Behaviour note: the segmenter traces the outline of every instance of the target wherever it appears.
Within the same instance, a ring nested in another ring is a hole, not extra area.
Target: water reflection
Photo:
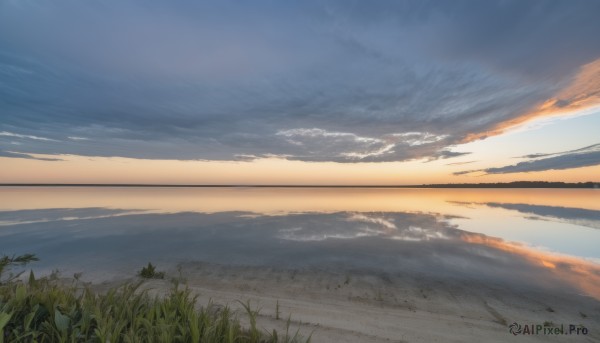
[[[550,287],[564,291],[588,294],[600,299],[600,269],[598,264],[576,257],[557,254],[483,234],[465,231],[453,224],[457,220],[469,220],[436,213],[406,212],[367,212],[343,211],[328,213],[289,213],[285,215],[272,215],[243,211],[234,211],[210,213],[188,212],[166,213],[132,213],[130,209],[82,208],[78,209],[52,209],[0,212],[0,219],[6,223],[0,230],[0,251],[7,253],[35,252],[43,260],[36,266],[41,272],[58,266],[67,273],[84,271],[101,279],[130,275],[149,260],[172,265],[187,261],[200,261],[212,263],[290,268],[315,268],[329,270],[359,270],[366,273],[400,274],[445,279],[475,280],[518,287]],[[25,218],[17,224],[13,222],[19,218]]]
[[[67,187],[55,188],[25,187],[0,187],[0,210],[11,210],[57,208],[84,208],[95,207],[121,209],[150,210],[164,212],[181,212],[185,211],[204,212],[244,211],[268,214],[303,212],[334,212],[345,211],[368,212],[414,212],[427,211],[462,216],[465,210],[452,202],[475,203],[522,203],[549,206],[558,206],[596,210],[600,210],[600,190],[586,189],[379,189],[351,188],[347,189],[307,188],[292,189],[278,188],[120,188]]]
[[[35,187],[0,187],[0,211],[37,210],[60,208],[70,209],[101,208],[109,210],[162,213],[191,212],[211,213],[237,211],[251,212],[261,215],[283,215],[297,213],[374,212],[434,212],[455,218],[449,221],[464,230],[547,248],[556,252],[600,260],[600,231],[590,232],[586,227],[597,227],[597,220],[582,212],[587,211],[600,211],[600,190],[586,189],[370,189],[352,188],[347,189],[307,188],[288,189],[282,188],[130,188],[74,187],[49,188]],[[581,211],[569,217],[562,214],[551,217],[531,214],[542,208],[565,208]],[[15,213],[14,218],[0,219],[0,225],[29,220],[26,212]],[[521,212],[517,211],[513,204],[519,204]]]
[[[600,211],[589,209],[560,206],[548,206],[535,204],[487,202],[486,203],[453,201],[454,206],[462,207],[468,219],[458,218],[452,222],[467,231],[482,233],[489,236],[498,237],[508,241],[514,241],[559,253],[583,257],[600,263],[600,230]]]
[[[517,211],[521,213],[535,215],[533,218],[536,219],[555,220],[593,228],[600,229],[600,211],[577,208],[523,204],[500,203],[490,202],[484,204],[490,207],[502,208]]]
[[[443,221],[448,218],[440,215],[405,213],[352,213],[343,212],[316,216],[303,215],[299,217],[294,215],[299,220],[290,220],[286,223],[281,224],[290,226],[279,230],[278,237],[285,240],[302,241],[322,241],[328,239],[352,239],[364,237],[378,237],[398,240],[419,241],[446,238],[446,226]]]
[[[113,216],[137,213],[143,213],[147,211],[122,210],[103,208],[68,208],[64,209],[52,209],[30,210],[5,211],[0,213],[0,226],[4,226],[22,224],[27,224],[48,222],[55,221],[65,221],[81,219],[94,219]]]
[[[478,234],[467,233],[461,238],[466,242],[474,244],[481,244],[491,248],[503,251],[519,257],[531,264],[536,265],[543,269],[547,269],[556,279],[562,280],[566,280],[579,289],[600,300],[600,265],[584,259],[537,250],[515,242],[507,242],[501,239]],[[536,277],[535,274],[527,277]]]

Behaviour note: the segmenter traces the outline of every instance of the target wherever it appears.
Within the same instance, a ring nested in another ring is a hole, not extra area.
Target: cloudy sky
[[[316,183],[401,184],[436,182],[476,182],[526,180],[600,181],[600,20],[600,2],[594,1],[325,1],[261,1],[55,0],[0,0],[0,182]]]

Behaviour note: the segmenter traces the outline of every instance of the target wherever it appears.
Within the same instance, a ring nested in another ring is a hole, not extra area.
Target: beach
[[[572,292],[519,286],[509,287],[480,281],[429,277],[410,273],[391,275],[383,273],[376,274],[365,271],[350,271],[319,269],[280,269],[260,267],[219,265],[189,261],[170,271],[164,280],[145,280],[141,287],[157,295],[166,293],[173,285],[173,278],[182,282],[180,287],[189,287],[198,297],[198,305],[206,305],[210,301],[219,305],[226,305],[236,310],[242,324],[248,324],[248,318],[241,303],[249,303],[253,310],[258,310],[257,323],[266,331],[278,330],[279,334],[286,333],[286,320],[290,319],[290,333],[300,332],[303,337],[311,336],[311,342],[465,342],[469,341],[506,342],[517,339],[528,342],[594,342],[600,340],[600,301],[589,296]],[[523,325],[537,325],[568,330],[568,325],[582,325],[589,330],[587,335],[521,334],[516,338],[508,331],[511,323]],[[98,291],[127,282],[137,282],[138,277],[95,284]]]

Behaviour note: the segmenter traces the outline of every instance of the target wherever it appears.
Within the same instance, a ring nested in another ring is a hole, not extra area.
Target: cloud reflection
[[[419,241],[448,238],[447,234],[443,232],[446,228],[443,223],[438,222],[436,216],[418,214],[402,213],[343,213],[341,214],[331,214],[338,220],[315,223],[307,223],[303,226],[281,229],[278,236],[282,239],[296,241],[321,241],[329,239],[354,239],[364,237],[378,237],[390,239],[412,241]]]
[[[129,213],[100,208],[86,208],[75,211],[70,209],[56,209],[1,212],[4,219],[24,217],[30,222],[4,226],[0,231],[0,251],[8,254],[29,252],[38,254],[43,260],[34,266],[46,271],[57,267],[68,272],[86,271],[93,274],[128,276],[142,264],[152,261],[162,265],[193,261],[233,265],[263,266],[271,268],[318,268],[322,270],[358,270],[367,273],[448,279],[473,280],[510,287],[552,288],[564,292],[586,293],[600,300],[600,266],[580,258],[555,254],[497,238],[461,230],[448,222],[449,217],[437,214],[413,212],[363,212],[299,213],[283,215],[267,215],[248,212],[228,212],[206,213],[190,212],[168,213]]]
[[[567,280],[581,290],[597,299],[600,299],[600,265],[580,258],[536,250],[521,244],[513,242],[508,242],[498,238],[486,236],[481,234],[465,233],[460,237],[466,242],[473,244],[480,244],[495,249],[507,252],[513,255],[521,257],[532,264],[548,270],[554,276],[558,279]]]
[[[515,210],[522,213],[534,214],[548,219],[571,223],[577,225],[600,229],[600,211],[576,208],[537,205],[521,204],[497,203],[486,203],[487,206]]]
[[[459,202],[451,202],[463,206],[471,207],[473,205],[483,205],[494,208],[499,208],[516,211],[524,214],[535,215],[534,217],[530,217],[530,219],[539,219],[556,221],[568,223],[580,226],[590,227],[591,228],[600,229],[600,211],[587,209],[569,207],[540,205],[517,203],[485,202],[481,203]]]

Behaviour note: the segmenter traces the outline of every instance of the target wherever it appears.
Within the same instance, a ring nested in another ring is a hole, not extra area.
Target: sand
[[[229,306],[237,311],[242,324],[247,323],[247,317],[240,302],[250,302],[252,309],[259,309],[258,324],[267,331],[277,329],[280,333],[285,331],[287,319],[290,318],[290,333],[299,330],[304,337],[312,335],[312,342],[575,342],[600,342],[600,301],[582,294],[571,293],[549,288],[539,289],[502,285],[481,281],[440,278],[424,275],[390,275],[357,271],[305,269],[277,269],[258,267],[217,265],[197,262],[181,264],[176,270],[167,271],[168,278],[180,278],[198,297],[198,305],[207,304],[211,299],[214,303]],[[509,332],[509,325],[514,322],[521,324],[547,324],[554,327],[571,324],[582,325],[588,329],[588,335],[520,335],[516,337]],[[167,280],[148,280],[142,285],[156,293],[165,293],[173,284]],[[135,278],[108,282],[96,286],[99,290]]]

